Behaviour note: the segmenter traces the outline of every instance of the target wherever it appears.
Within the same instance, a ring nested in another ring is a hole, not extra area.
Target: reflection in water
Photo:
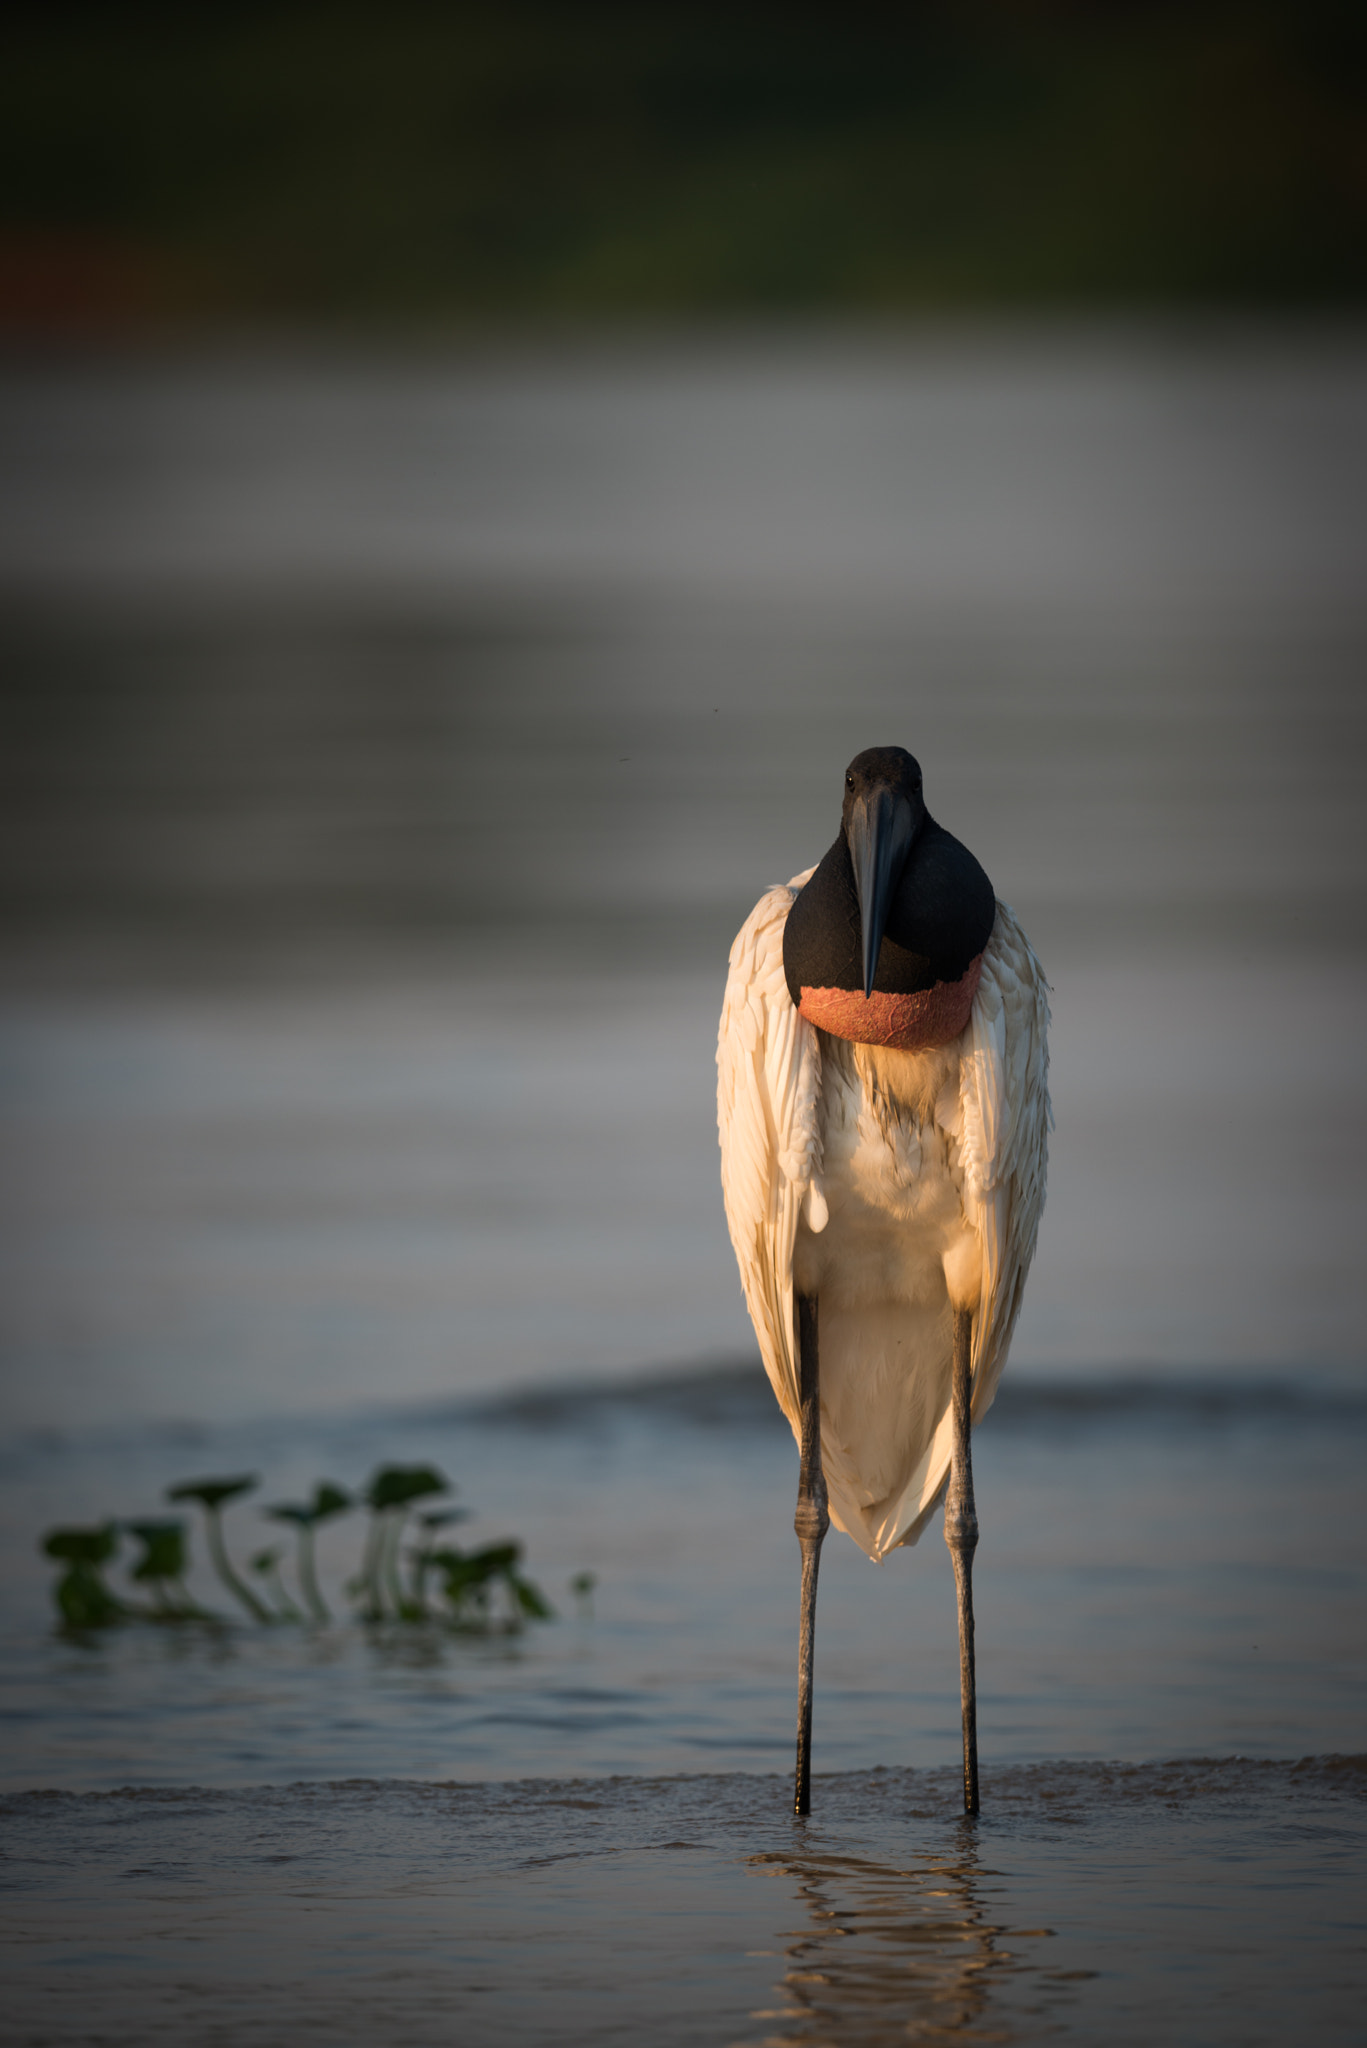
[[[992,1918],[986,1897],[997,1875],[980,1864],[971,1823],[963,1823],[953,1855],[933,1855],[909,1865],[892,1866],[862,1857],[821,1851],[760,1854],[749,1859],[754,1867],[791,1880],[810,1923],[783,1934],[789,1965],[777,1990],[785,2002],[752,2017],[785,2024],[763,2038],[775,2048],[829,2041],[878,2048],[885,2042],[1005,2042],[1017,2038],[1017,2028],[995,1995],[1009,1980],[1036,1973],[1032,1961],[1013,1945],[1050,1936],[1048,1928],[1012,1928]]]

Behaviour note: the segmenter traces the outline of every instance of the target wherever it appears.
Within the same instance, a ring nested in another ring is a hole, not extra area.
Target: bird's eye
[[[855,785],[853,774],[847,773],[845,780],[846,788],[853,789]]]

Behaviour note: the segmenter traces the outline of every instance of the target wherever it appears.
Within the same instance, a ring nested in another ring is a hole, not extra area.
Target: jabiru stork
[[[846,770],[840,832],[818,865],[763,894],[732,945],[717,1054],[722,1179],[729,1230],[767,1374],[800,1448],[796,1530],[802,1555],[795,1813],[809,1812],[815,1605],[820,1549],[831,1521],[875,1560],[917,1540],[941,1499],[958,1592],[965,1810],[979,1810],[971,1563],[978,1538],[969,1436],[993,1400],[1022,1301],[1044,1203],[1049,1126],[1047,982],[1018,922],[971,853],[927,813],[919,764],[903,748],[862,751]]]

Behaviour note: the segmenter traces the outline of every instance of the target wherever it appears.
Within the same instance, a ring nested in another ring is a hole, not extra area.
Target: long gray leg
[[[970,1438],[971,1347],[972,1311],[956,1309],[954,1319],[954,1347],[952,1401],[954,1444],[951,1474],[945,1502],[945,1538],[952,1557],[958,1594],[965,1810],[970,1815],[979,1811],[973,1606],[972,1601],[972,1561],[979,1534],[973,1491]]]
[[[797,1752],[794,1812],[800,1817],[809,1814],[815,1612],[820,1549],[830,1523],[821,1456],[817,1297],[800,1295],[796,1299],[799,1346],[801,1415],[800,1477],[794,1524],[802,1555]]]

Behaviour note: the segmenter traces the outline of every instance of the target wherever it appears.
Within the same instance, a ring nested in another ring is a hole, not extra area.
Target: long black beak
[[[914,824],[911,806],[906,798],[884,787],[860,796],[854,802],[846,830],[861,918],[863,980],[865,997],[871,996],[889,905],[913,837]]]

